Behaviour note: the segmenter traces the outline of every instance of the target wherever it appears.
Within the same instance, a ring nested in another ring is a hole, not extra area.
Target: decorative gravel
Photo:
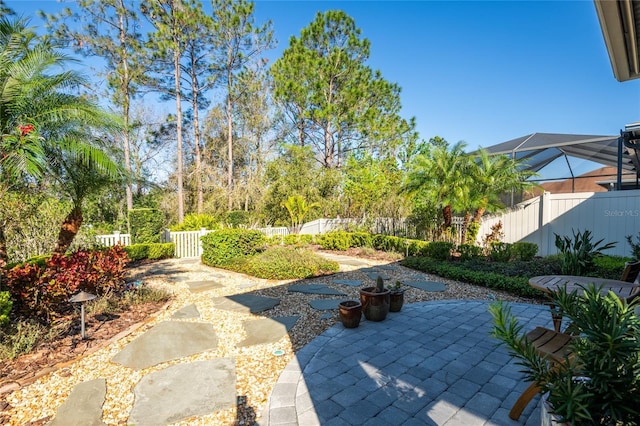
[[[206,416],[189,419],[176,424],[249,425],[259,420],[268,398],[280,374],[296,352],[328,328],[339,323],[338,311],[317,311],[310,306],[309,301],[323,299],[358,300],[359,294],[358,287],[334,283],[335,280],[362,280],[363,287],[375,285],[360,268],[341,264],[341,272],[333,275],[304,280],[273,281],[253,278],[248,276],[175,259],[139,266],[135,273],[148,285],[164,288],[172,292],[175,298],[171,305],[148,320],[144,325],[97,351],[59,369],[20,389],[5,395],[10,407],[7,412],[10,425],[43,424],[46,419],[51,420],[60,406],[78,383],[99,378],[107,378],[107,391],[103,411],[103,421],[109,425],[126,424],[134,401],[134,387],[145,375],[176,364],[227,357],[235,359],[237,379],[237,408],[216,412]],[[112,362],[112,358],[126,345],[159,322],[169,320],[177,311],[190,305],[195,305],[201,317],[181,316],[181,321],[206,322],[213,324],[219,343],[215,349],[140,370],[134,370]],[[411,270],[393,263],[394,268],[383,269],[392,282],[421,280],[442,282],[447,286],[444,292],[429,292],[406,286],[405,303],[450,299],[490,299],[534,303],[539,301],[512,296],[506,293],[449,280]],[[298,321],[288,334],[276,343],[245,347],[238,344],[247,337],[243,325],[245,321],[257,318],[299,316]],[[223,310],[214,308],[214,298],[244,293],[281,299],[280,304],[256,315],[248,312]],[[288,284],[322,284],[348,295],[341,297],[287,291]],[[213,276],[223,287],[195,293],[190,290],[188,282],[211,280]],[[370,266],[389,264],[389,261],[367,260]],[[273,355],[276,349],[285,352],[280,356]]]

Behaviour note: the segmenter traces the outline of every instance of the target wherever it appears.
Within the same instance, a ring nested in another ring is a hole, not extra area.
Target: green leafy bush
[[[562,237],[555,233],[555,245],[561,253],[562,268],[561,272],[565,275],[582,275],[589,270],[592,266],[594,258],[602,254],[602,251],[615,247],[616,243],[614,242],[603,244],[604,238],[594,243],[592,239],[591,231],[585,229],[584,233],[573,231],[573,240],[567,236]]]
[[[512,244],[511,248],[511,252],[514,258],[518,260],[526,261],[530,261],[534,258],[538,251],[538,245],[534,243],[521,241]]]
[[[351,235],[351,247],[373,247],[373,242],[372,235],[368,233],[364,232],[353,232]]]
[[[124,248],[128,255],[131,261],[136,261],[148,258],[149,252],[149,244],[132,244],[134,245],[125,246]]]
[[[428,249],[429,242],[421,240],[415,240],[411,239],[406,241],[409,241],[408,248],[404,248],[408,251],[408,256],[426,256]]]
[[[392,252],[405,253],[405,239],[397,237],[380,234],[376,234],[372,236],[372,243],[373,247],[377,250],[388,252]]]
[[[493,242],[490,246],[489,256],[493,261],[500,262],[508,262],[512,257],[512,253],[511,249],[512,245],[510,243],[498,242]]]
[[[196,231],[204,228],[208,230],[217,230],[221,228],[219,220],[214,216],[206,214],[187,214],[184,218],[183,222],[178,225],[171,226],[171,231]]]
[[[482,256],[482,248],[478,246],[471,244],[460,244],[457,249],[460,255],[460,260],[464,260],[462,261],[473,259]]]
[[[335,262],[327,260],[310,251],[300,248],[273,246],[261,253],[254,256],[240,258],[236,258],[235,262],[227,266],[236,271],[260,278],[269,279],[287,279],[306,278],[337,271],[339,270],[339,265]]]
[[[341,230],[333,231],[323,234],[319,236],[318,241],[322,248],[326,250],[333,250],[344,251],[348,250],[351,246],[351,234]]]
[[[424,255],[431,258],[438,260],[447,260],[451,257],[451,253],[454,247],[453,243],[442,241],[435,241],[429,243],[426,248]]]
[[[9,315],[11,311],[12,307],[12,302],[10,297],[10,293],[7,291],[0,291],[0,327],[4,326],[4,325],[8,324],[9,320]]]
[[[453,262],[441,261],[426,257],[410,257],[400,261],[404,266],[425,272],[435,274],[442,277],[482,286],[493,289],[507,291],[520,296],[529,297],[543,297],[542,292],[534,289],[528,284],[528,276],[515,275],[511,276],[489,270],[481,271],[475,269],[475,265],[489,264],[483,261]],[[509,265],[514,262],[508,263],[500,263],[497,265]]]
[[[262,232],[254,230],[248,230],[233,228],[227,228],[216,232],[209,233],[201,238],[203,251],[202,260],[204,264],[211,266],[224,266],[229,264],[235,259],[240,257],[253,255],[262,250],[266,243],[266,237]]]
[[[131,241],[133,244],[156,243],[160,243],[165,221],[164,214],[160,210],[148,208],[142,209],[134,209],[129,211],[129,221],[131,233]]]
[[[229,227],[236,228],[248,225],[250,220],[250,216],[249,212],[241,210],[232,211],[227,213],[226,218],[226,222]]]
[[[148,251],[148,258],[152,260],[165,259],[174,257],[175,247],[175,243],[169,242],[171,243],[166,243],[150,244]]]
[[[620,279],[625,266],[625,262],[630,261],[630,258],[615,256],[610,256],[602,255],[593,259],[593,263],[591,269],[585,273],[587,276],[591,276],[610,279]]]

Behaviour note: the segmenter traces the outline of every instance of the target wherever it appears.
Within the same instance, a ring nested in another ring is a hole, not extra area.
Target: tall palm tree
[[[534,172],[526,169],[522,161],[503,155],[490,155],[485,149],[481,149],[476,152],[475,161],[471,163],[469,175],[469,192],[474,195],[472,202],[475,209],[473,221],[479,224],[484,213],[499,211],[505,207],[500,198],[503,195],[511,191],[527,189],[535,185],[526,179],[538,175]]]
[[[86,135],[96,130],[105,131],[116,127],[115,121],[89,100],[71,92],[85,83],[81,76],[73,71],[58,71],[72,59],[55,50],[50,44],[41,41],[27,25],[29,21],[19,18],[12,19],[1,17],[0,25],[0,195],[28,179],[38,179],[47,174],[51,165],[55,165],[62,153],[68,158],[73,158],[99,168],[111,176],[119,174],[117,168],[100,149],[86,142],[91,139],[76,136]],[[0,221],[0,267],[7,261],[6,241],[4,231],[7,218]]]
[[[446,144],[435,146],[426,153],[416,156],[411,165],[403,189],[405,193],[412,194],[423,193],[441,210],[443,217],[442,231],[451,228],[453,212],[459,208],[467,190],[466,179],[466,162],[464,149],[467,145],[461,141],[450,147]]]

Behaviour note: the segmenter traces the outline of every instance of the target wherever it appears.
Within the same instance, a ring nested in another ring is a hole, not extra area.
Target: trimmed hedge
[[[253,255],[263,250],[267,241],[266,237],[261,231],[232,228],[227,228],[216,232],[209,233],[201,238],[203,251],[202,262],[207,265],[217,267],[223,267],[232,263],[234,259]]]
[[[507,291],[520,296],[529,297],[543,297],[542,292],[534,289],[528,284],[528,277],[522,276],[509,276],[494,272],[480,271],[468,268],[465,262],[456,263],[436,260],[425,257],[410,257],[400,261],[404,266],[425,272],[435,274],[441,277],[461,281],[468,283],[482,286],[493,289]]]
[[[10,293],[7,291],[0,291],[0,327],[4,326],[4,325],[8,324],[9,320],[9,315],[11,311],[12,307],[12,302],[10,297]]]
[[[300,248],[274,246],[266,249],[264,252],[251,256],[236,258],[225,266],[226,268],[260,278],[269,279],[294,279],[307,278],[335,272],[339,271],[339,266],[336,262],[330,261],[308,250]]]
[[[148,208],[141,208],[139,209],[134,209],[129,211],[129,222],[131,233],[131,242],[134,244],[160,243],[161,236],[164,225],[164,215],[160,210]]]
[[[153,260],[171,258],[174,256],[175,248],[175,243],[154,243],[152,244],[136,244],[124,247],[131,261],[135,261],[145,259],[151,259]]]

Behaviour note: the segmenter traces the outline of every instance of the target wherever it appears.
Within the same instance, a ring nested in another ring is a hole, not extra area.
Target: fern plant
[[[597,256],[602,255],[602,251],[610,249],[616,246],[616,242],[612,242],[603,244],[604,238],[593,243],[591,231],[587,230],[583,232],[577,231],[577,232],[572,229],[573,239],[568,236],[562,237],[555,233],[555,245],[561,253],[561,273],[565,275],[582,275],[590,269],[593,264],[593,259]]]

